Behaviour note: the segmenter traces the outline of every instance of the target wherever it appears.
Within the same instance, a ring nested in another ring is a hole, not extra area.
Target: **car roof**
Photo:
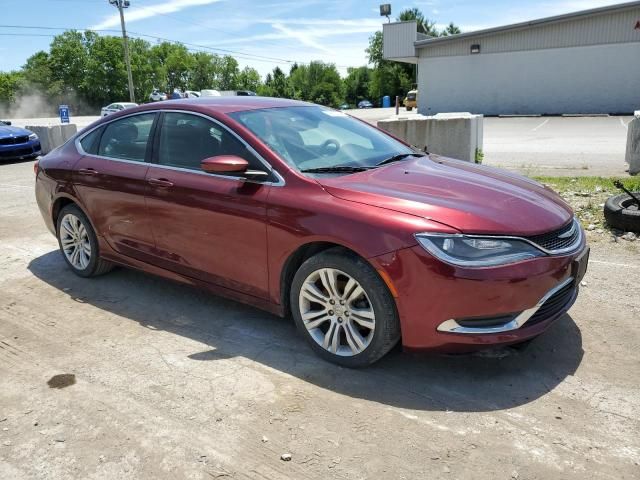
[[[269,108],[300,106],[313,106],[314,104],[295,100],[278,98],[254,96],[221,96],[219,97],[206,97],[182,99],[170,100],[148,104],[138,107],[139,111],[147,110],[168,109],[178,109],[183,108],[202,112],[213,111],[224,113]]]

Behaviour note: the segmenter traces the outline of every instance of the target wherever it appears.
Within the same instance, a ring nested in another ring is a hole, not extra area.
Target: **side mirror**
[[[237,156],[229,155],[220,155],[202,160],[201,165],[202,170],[209,173],[226,174],[241,174],[247,171],[249,165],[247,161]]]
[[[219,155],[202,160],[201,165],[202,170],[209,173],[244,176],[248,179],[255,180],[265,180],[269,178],[269,172],[258,170],[248,170],[249,164],[244,158],[233,155]]]

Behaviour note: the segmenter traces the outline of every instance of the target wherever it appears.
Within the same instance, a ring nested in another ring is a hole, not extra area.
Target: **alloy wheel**
[[[299,303],[300,313],[305,327],[315,342],[330,353],[342,356],[354,356],[364,351],[372,341],[376,323],[375,312],[366,292],[359,282],[344,272],[333,268],[322,268],[311,273],[304,281],[299,296]]]
[[[60,229],[59,234],[63,253],[69,262],[76,270],[85,270],[91,261],[91,244],[87,230],[84,225],[78,217],[68,212],[63,218],[60,224]]]

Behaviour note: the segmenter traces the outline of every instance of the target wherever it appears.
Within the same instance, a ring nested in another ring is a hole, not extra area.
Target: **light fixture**
[[[381,4],[379,8],[380,8],[380,16],[386,16],[388,21],[389,22],[390,22],[390,18],[389,17],[391,14],[391,5],[389,4]]]

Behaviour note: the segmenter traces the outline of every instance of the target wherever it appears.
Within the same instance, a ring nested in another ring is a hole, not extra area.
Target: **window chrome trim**
[[[521,328],[542,306],[548,299],[560,290],[574,281],[574,277],[570,277],[550,290],[532,307],[523,311],[512,320],[502,325],[486,327],[466,327],[461,325],[454,319],[449,319],[437,326],[437,330],[441,332],[463,334],[494,334],[508,332]]]
[[[440,237],[463,238],[490,239],[498,239],[520,241],[527,243],[549,256],[568,254],[578,251],[582,243],[584,235],[583,231],[575,215],[572,220],[573,224],[573,228],[576,229],[578,233],[574,242],[569,246],[562,249],[550,250],[544,248],[529,239],[525,237],[501,235],[489,235],[467,234],[456,234],[436,233],[423,232],[413,235],[416,237]]]
[[[276,170],[250,145],[246,141],[230,128],[218,120],[202,113],[188,110],[170,109],[162,108],[164,109],[157,109],[135,112],[102,122],[85,132],[75,138],[74,143],[79,153],[97,158],[126,163],[143,164],[167,169],[199,174],[224,179],[246,181],[244,182],[280,187],[286,185],[284,177]],[[80,143],[85,137],[94,131],[110,123],[137,115],[149,114],[151,113],[155,114],[166,113],[178,113],[189,114],[202,117],[218,125],[230,133],[244,145],[246,149],[258,159],[269,173],[275,175],[277,181],[256,181],[243,176],[238,176],[214,174],[198,170],[159,164],[154,162],[138,161],[114,158],[91,154],[84,151]]]

